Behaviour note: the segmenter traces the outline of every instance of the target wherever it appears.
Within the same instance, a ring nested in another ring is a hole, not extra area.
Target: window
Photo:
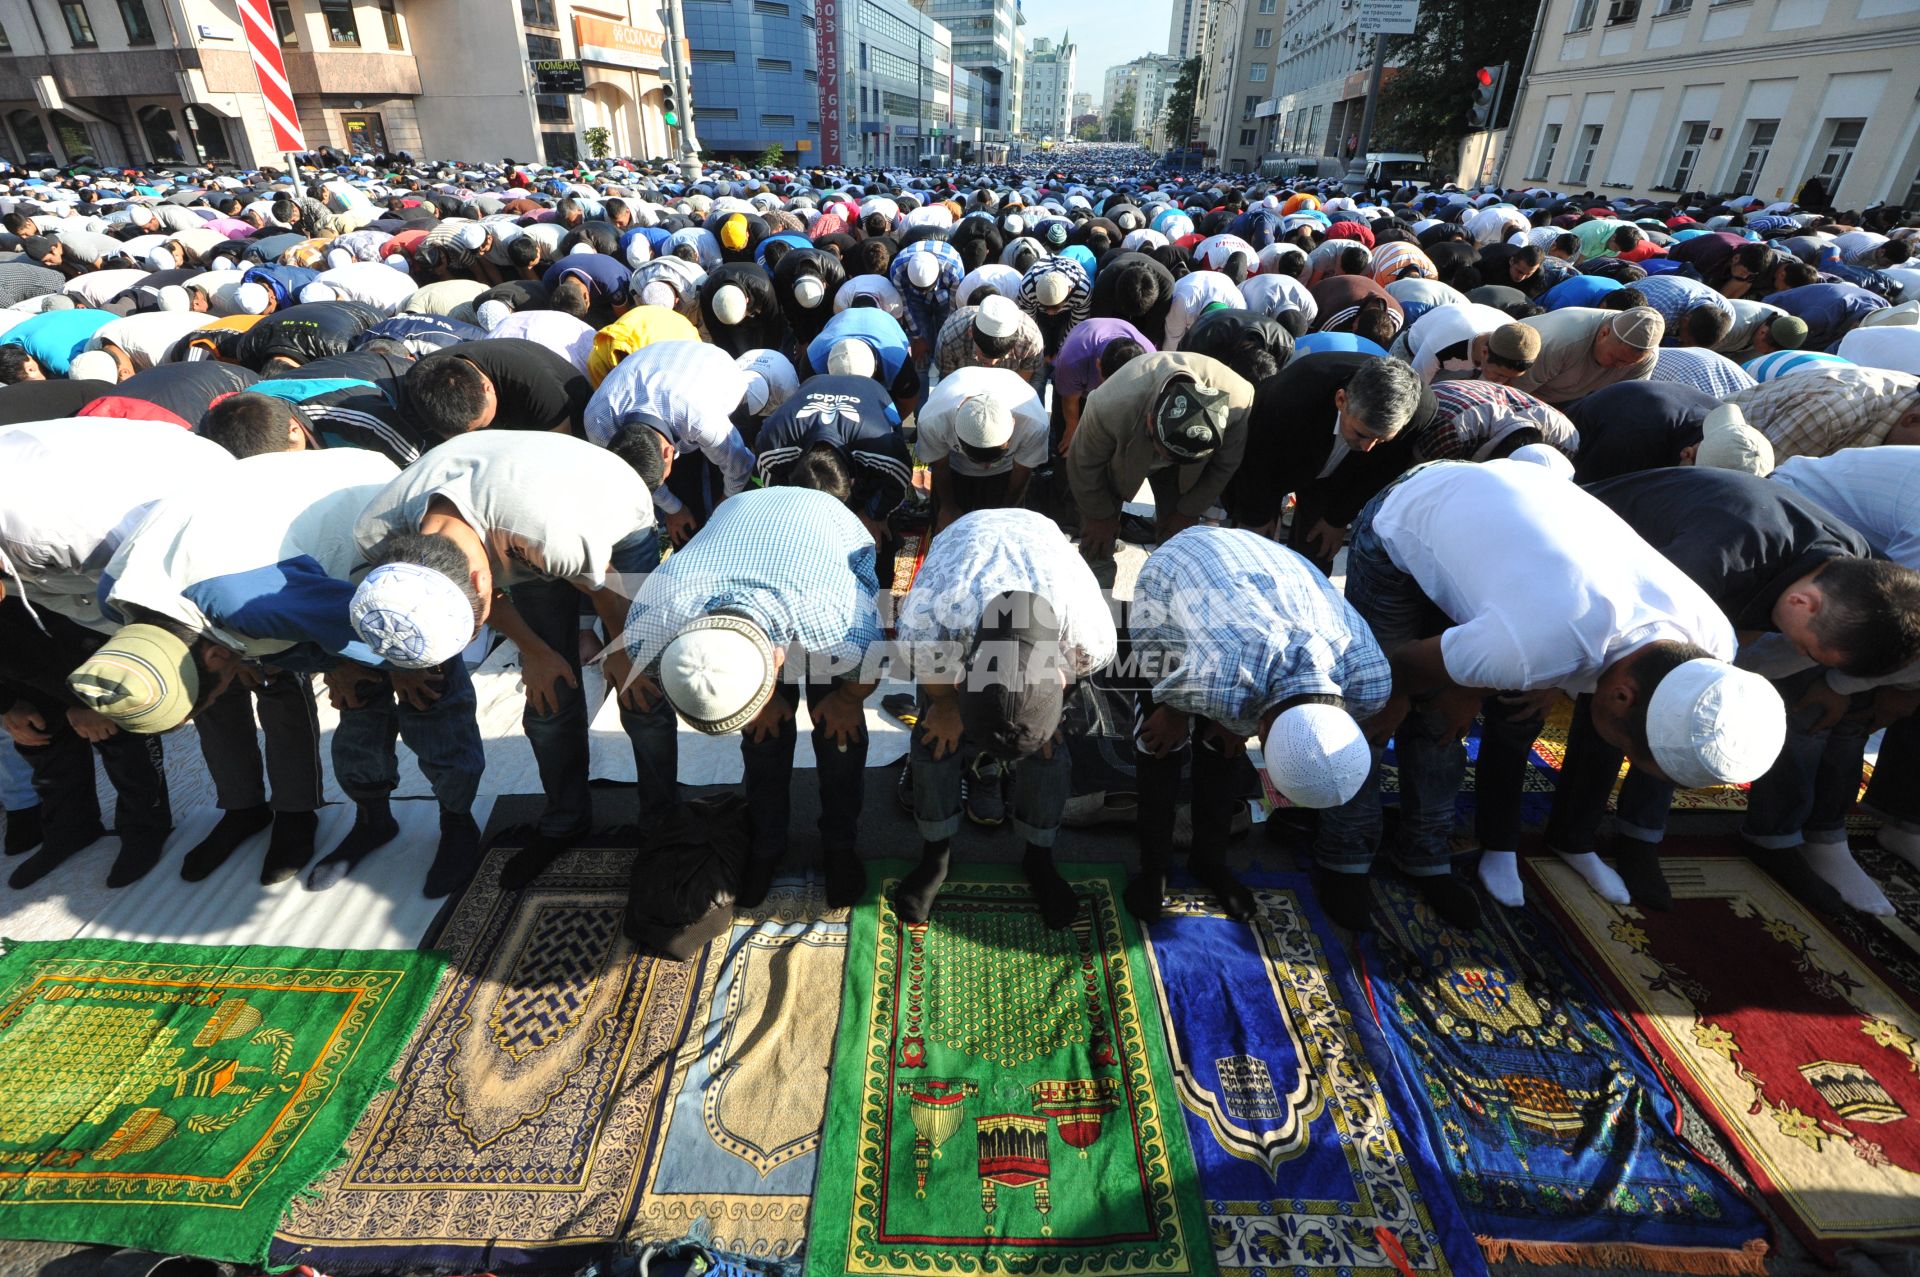
[[[42,156],[48,164],[53,161],[50,144],[42,122],[34,112],[23,110],[16,110],[9,113],[7,118],[13,129],[14,135],[25,154],[26,161],[31,164]]]
[[[552,28],[557,27],[556,7],[553,0],[522,0],[520,5],[524,23],[528,25]]]
[[[1267,80],[1268,70],[1268,64],[1261,62],[1255,62],[1248,69],[1248,81],[1255,83],[1262,83]]]
[[[75,48],[97,48],[97,41],[84,3],[79,0],[62,0],[60,7],[71,42]]]
[[[1246,96],[1243,102],[1242,118],[1246,118],[1251,116],[1261,100],[1260,95],[1255,94]]]
[[[146,9],[145,0],[118,0],[118,10],[127,34],[128,43],[132,45],[154,44],[154,32]]]
[[[817,83],[817,71],[810,69],[804,72],[804,79],[810,83]]]
[[[790,6],[780,0],[754,0],[753,11],[759,15],[764,16],[785,18],[790,16]]]
[[[297,28],[289,0],[273,0],[270,6],[274,23],[280,43],[284,46],[297,46],[299,42]]]
[[[737,108],[729,107],[702,107],[700,113],[701,122],[705,123],[720,120],[732,121],[738,118]]]
[[[5,31],[3,26],[0,26],[0,52],[11,52],[11,42]]]
[[[380,0],[383,29],[390,50],[401,50],[404,46],[396,0]]]
[[[1278,0],[1258,0],[1257,13],[1265,15],[1272,15],[1277,13],[1277,4]]]
[[[767,127],[790,128],[796,124],[796,117],[791,114],[780,114],[762,113],[760,120],[761,124]]]
[[[562,42],[556,37],[540,35],[529,33],[525,39],[529,58],[539,60],[557,60],[563,58]]]
[[[1598,123],[1583,126],[1575,153],[1574,164],[1567,176],[1569,182],[1584,182],[1588,179],[1604,127]]]
[[[1836,119],[1827,121],[1824,132],[1827,139],[1816,174],[1822,178],[1830,198],[1835,197],[1841,183],[1844,179],[1860,139],[1866,121],[1859,119]]]
[[[1557,123],[1544,125],[1541,138],[1530,175],[1533,180],[1547,180],[1560,138],[1562,126]]]
[[[172,161],[184,161],[186,157],[172,111],[164,106],[150,105],[138,108],[136,115],[145,141],[152,159],[157,162]]]
[[[1670,166],[1670,174],[1666,184],[1671,190],[1684,192],[1692,185],[1701,150],[1706,139],[1709,126],[1706,121],[1689,121],[1681,124],[1677,137],[1674,156]]]
[[[1257,28],[1254,34],[1254,48],[1264,49],[1271,47],[1273,34],[1272,28]]]
[[[565,94],[537,94],[535,98],[538,120],[543,123],[571,123],[570,99]]]
[[[1663,0],[1655,16],[1669,16],[1689,12],[1692,6],[1692,0]]]
[[[756,70],[763,72],[772,73],[790,74],[792,70],[791,60],[761,57],[756,59]]]
[[[1636,21],[1639,10],[1639,0],[1611,0],[1605,25],[1611,27],[1631,24]]]
[[[544,162],[553,165],[569,165],[577,162],[579,158],[578,138],[570,131],[542,131],[541,136]]]
[[[330,43],[335,46],[346,47],[360,47],[360,39],[351,4],[346,0],[321,0],[320,7],[328,32]]]
[[[1771,148],[1777,136],[1779,120],[1749,120],[1744,127],[1742,141],[1735,151],[1740,156],[1731,185],[1732,192],[1741,194],[1754,192],[1761,173],[1770,155]]]
[[[1256,130],[1252,128],[1240,129],[1238,145],[1242,147],[1250,147],[1256,144]]]
[[[731,64],[735,62],[735,51],[730,49],[705,49],[693,48],[691,52],[691,60],[695,63]]]
[[[1571,23],[1568,29],[1569,33],[1589,30],[1593,24],[1597,0],[1576,0]]]
[[[233,157],[224,124],[220,116],[207,107],[199,105],[188,105],[183,111],[196,156],[201,164],[213,161],[231,162]]]

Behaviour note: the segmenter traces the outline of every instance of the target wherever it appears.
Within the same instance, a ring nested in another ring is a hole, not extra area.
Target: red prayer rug
[[[1648,1044],[1729,1141],[1769,1205],[1828,1263],[1850,1243],[1920,1241],[1920,1017],[1914,990],[1802,906],[1771,877],[1742,857],[1663,856],[1676,905],[1666,913],[1610,905],[1591,892],[1577,875],[1552,857],[1531,858],[1532,894],[1556,915]]]

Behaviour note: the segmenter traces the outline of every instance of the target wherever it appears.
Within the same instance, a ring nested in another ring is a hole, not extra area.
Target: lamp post
[[[1349,193],[1357,193],[1366,186],[1367,158],[1386,61],[1386,34],[1374,34],[1374,50],[1363,114],[1356,147],[1343,180],[1343,185]]]
[[[1229,46],[1228,52],[1221,122],[1221,131],[1217,154],[1224,163],[1228,130],[1231,126],[1231,106],[1235,92],[1236,84],[1238,45],[1243,32],[1239,29],[1241,18],[1238,7],[1238,0],[1221,0],[1219,8],[1233,11],[1232,42]]]

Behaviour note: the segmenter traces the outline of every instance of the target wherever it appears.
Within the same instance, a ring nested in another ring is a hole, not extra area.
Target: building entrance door
[[[389,152],[381,115],[377,113],[349,113],[342,116],[350,154],[376,154]]]

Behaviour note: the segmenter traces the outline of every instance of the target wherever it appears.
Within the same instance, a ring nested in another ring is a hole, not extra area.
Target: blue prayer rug
[[[1373,1062],[1385,1053],[1361,996],[1360,986],[1301,875],[1246,875],[1259,907],[1252,922],[1235,922],[1219,912],[1214,896],[1190,890],[1173,891],[1165,919],[1147,930],[1149,964],[1205,1203],[1215,1254],[1222,1274],[1483,1274],[1484,1264],[1395,1076],[1377,1077]]]
[[[1485,927],[1471,934],[1451,929],[1401,883],[1375,878],[1379,928],[1364,935],[1358,951],[1374,1017],[1407,1091],[1415,1097],[1427,1144],[1437,1153],[1468,1225],[1489,1257],[1700,1274],[1764,1273],[1769,1226],[1737,1188],[1676,1134],[1678,1107],[1641,1047],[1574,966],[1550,928],[1531,912],[1488,906]]]

